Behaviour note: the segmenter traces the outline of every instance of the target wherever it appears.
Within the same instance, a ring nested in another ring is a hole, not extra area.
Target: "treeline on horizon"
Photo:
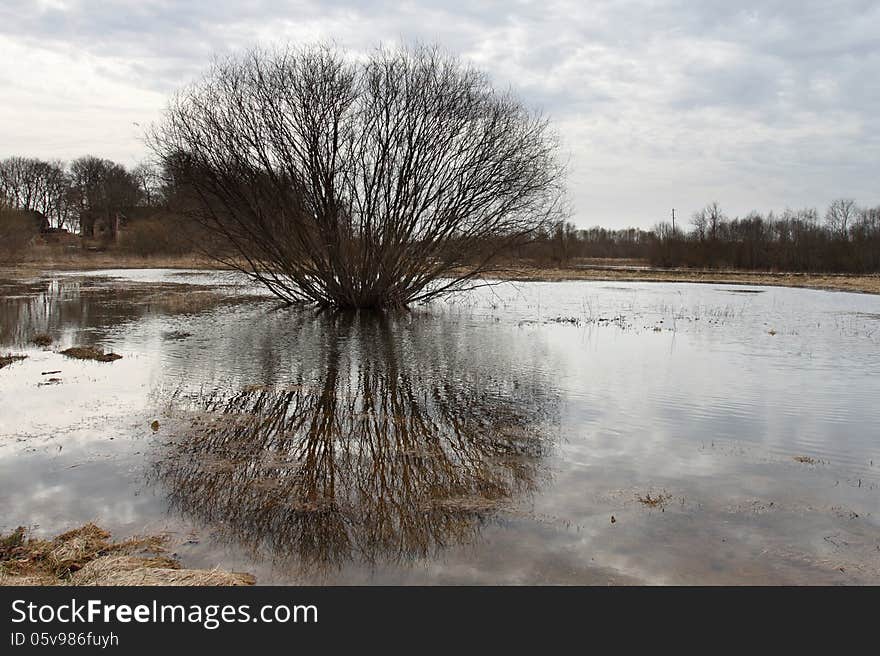
[[[193,251],[191,225],[174,209],[177,203],[174,189],[163,181],[159,171],[145,163],[130,168],[108,159],[87,155],[68,162],[16,156],[0,160],[0,254],[9,259],[22,255],[40,237],[52,244],[67,236],[78,236],[78,245],[94,250],[116,249],[138,255],[177,255]],[[115,234],[122,221],[126,227],[123,235]]]
[[[558,225],[539,239],[535,246],[544,250],[543,257],[550,256],[563,264],[575,258],[619,258],[640,259],[658,267],[723,268],[763,271],[791,271],[865,273],[880,273],[880,206],[862,208],[853,199],[841,198],[832,202],[822,215],[815,207],[766,213],[752,212],[742,217],[728,217],[718,203],[714,202],[693,213],[684,229],[679,223],[660,222],[651,230],[632,228],[614,230],[598,227],[582,230],[568,223]]]
[[[832,202],[824,212],[811,208],[729,217],[716,201],[693,213],[685,225],[661,222],[648,231],[639,228],[613,229],[598,227],[580,229],[570,222],[561,222],[537,232],[532,242],[518,249],[514,258],[538,266],[568,266],[589,258],[642,260],[653,266],[813,272],[880,273],[880,206],[862,207],[855,200],[842,198]],[[173,177],[145,163],[129,168],[111,160],[88,155],[68,162],[16,156],[0,160],[0,254],[7,260],[23,256],[40,235],[78,235],[81,245],[96,249],[114,249],[140,256],[178,255],[195,251],[195,228],[186,218],[186,193],[173,184]],[[118,235],[113,231],[122,219],[126,228]]]
[[[643,260],[656,267],[739,269],[760,271],[870,273],[880,272],[880,206],[862,208],[853,199],[836,199],[822,215],[816,208],[787,209],[778,214],[752,212],[743,217],[728,217],[716,201],[693,213],[686,228],[661,221],[651,231],[637,228],[613,229],[598,227],[579,229],[571,223],[560,223],[537,237],[534,242],[520,252],[521,257],[538,260],[551,260],[562,266],[578,259],[597,258]]]

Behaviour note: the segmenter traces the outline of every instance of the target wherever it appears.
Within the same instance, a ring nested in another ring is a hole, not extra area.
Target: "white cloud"
[[[880,160],[880,2],[687,2],[683,0],[598,2],[460,2],[300,2],[126,3],[69,2],[6,2],[0,10],[0,79],[5,96],[0,108],[0,157],[15,153],[67,158],[90,152],[132,164],[145,154],[138,127],[156,119],[169,93],[204,69],[213,53],[229,52],[259,42],[332,40],[353,50],[401,40],[438,42],[487,69],[499,85],[510,85],[529,103],[539,106],[555,120],[569,158],[571,194],[578,224],[651,225],[675,206],[683,214],[717,198],[730,213],[804,205],[823,205],[836,196],[852,196],[864,203],[880,203],[877,176]]]

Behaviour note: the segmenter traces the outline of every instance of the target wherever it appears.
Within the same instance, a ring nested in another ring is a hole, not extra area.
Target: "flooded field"
[[[0,272],[0,356],[27,356],[3,361],[0,370],[0,491],[3,532],[24,524],[47,536],[92,520],[119,536],[168,532],[173,552],[185,566],[252,572],[260,583],[464,583],[691,584],[880,583],[880,296],[781,288],[657,283],[531,282],[481,288],[447,301],[396,314],[334,314],[286,307],[227,274],[189,271],[131,270],[48,274],[30,279]],[[106,361],[65,356],[70,347],[83,347]]]

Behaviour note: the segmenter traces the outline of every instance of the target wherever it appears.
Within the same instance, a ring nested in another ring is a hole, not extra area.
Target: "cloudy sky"
[[[570,194],[578,225],[651,226],[675,208],[683,216],[716,199],[732,215],[759,209],[826,205],[834,197],[851,197],[863,204],[880,204],[880,0],[649,1],[531,2],[460,0],[441,2],[214,0],[200,3],[51,0],[0,0],[0,157],[17,154],[66,159],[90,153],[133,164],[146,157],[141,128],[158,118],[170,92],[203,72],[213,54],[238,50],[259,43],[327,41],[357,50],[400,41],[438,43],[481,66],[501,87],[512,86],[527,103],[546,112],[557,125],[569,165]]]

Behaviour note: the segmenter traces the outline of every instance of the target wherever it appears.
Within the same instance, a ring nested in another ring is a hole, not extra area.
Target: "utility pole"
[[[673,236],[675,233],[675,208],[672,208],[672,228]]]

